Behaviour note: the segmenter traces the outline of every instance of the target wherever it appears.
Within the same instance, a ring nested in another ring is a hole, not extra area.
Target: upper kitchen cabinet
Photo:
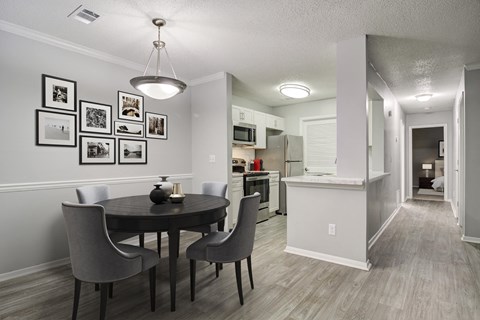
[[[232,106],[232,119],[233,121],[245,123],[254,124],[254,112],[253,110],[240,107],[236,106]]]
[[[261,112],[255,111],[254,114],[254,122],[256,126],[256,139],[255,148],[258,149],[266,149],[266,122],[267,114]]]
[[[284,118],[269,114],[266,114],[266,127],[269,129],[271,129],[283,131],[285,130],[285,123]]]

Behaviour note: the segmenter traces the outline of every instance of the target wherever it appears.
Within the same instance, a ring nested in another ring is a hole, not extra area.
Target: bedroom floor
[[[419,188],[417,187],[413,187],[413,199],[426,200],[440,201],[444,201],[444,197],[443,193],[442,193],[438,195],[433,195],[427,194],[429,195],[423,194],[418,194],[419,190]],[[434,190],[432,189],[431,189],[432,191]]]

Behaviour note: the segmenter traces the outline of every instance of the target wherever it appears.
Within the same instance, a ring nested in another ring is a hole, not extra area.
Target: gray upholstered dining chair
[[[110,189],[108,185],[100,184],[102,185],[95,185],[79,187],[76,190],[77,196],[79,203],[84,204],[93,204],[100,201],[106,200],[110,198]],[[127,239],[137,235],[139,236],[139,245],[144,248],[144,233],[132,233],[120,232],[108,231],[110,237],[113,242],[119,242]],[[160,257],[161,250],[161,232],[157,232],[157,250]]]
[[[151,311],[155,311],[156,279],[156,266],[159,261],[158,254],[152,250],[124,244],[114,244],[110,239],[107,232],[104,208],[100,205],[90,204],[78,204],[63,202],[62,207],[67,233],[72,271],[75,280],[74,299],[72,319],[76,319],[79,303],[81,284],[83,282],[99,283],[101,290],[101,298],[100,319],[105,319],[108,288],[114,282],[134,276],[149,269],[150,281],[150,295]]]
[[[258,210],[260,201],[260,195],[257,191],[254,195],[246,196],[241,199],[239,210],[237,223],[231,233],[218,231],[212,232],[198,240],[189,246],[186,251],[187,258],[190,259],[190,272],[191,300],[194,301],[195,295],[196,260],[201,260],[215,263],[217,267],[216,274],[218,278],[218,266],[222,263],[226,263],[235,262],[235,269],[238,293],[241,305],[243,305],[243,293],[241,275],[241,260],[247,258],[247,263],[251,288],[254,289],[251,261],[251,255],[253,250]]]
[[[217,196],[225,198],[227,188],[227,184],[223,182],[210,181],[202,182],[202,194],[209,195]],[[185,229],[185,230],[189,231],[202,233],[202,235],[210,233],[218,230],[218,223],[204,225],[192,227]]]

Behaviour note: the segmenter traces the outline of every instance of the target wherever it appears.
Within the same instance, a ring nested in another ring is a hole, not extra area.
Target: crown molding
[[[217,73],[192,80],[189,85],[192,86],[196,86],[202,84],[208,83],[217,80],[224,79],[226,76],[226,72],[219,72]]]
[[[77,53],[104,61],[134,70],[142,72],[144,71],[145,66],[104,52],[87,47],[59,38],[31,29],[21,26],[2,20],[0,20],[0,30],[46,44]]]
[[[476,70],[480,69],[480,63],[475,63],[477,64],[471,64],[465,65],[465,69],[468,71]]]

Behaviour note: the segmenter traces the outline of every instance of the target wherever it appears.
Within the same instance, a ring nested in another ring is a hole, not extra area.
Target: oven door
[[[261,196],[260,201],[260,208],[268,207],[269,199],[269,179],[268,175],[263,175],[261,176],[246,176],[244,183],[244,194],[245,196],[254,194],[255,192],[259,192]]]

